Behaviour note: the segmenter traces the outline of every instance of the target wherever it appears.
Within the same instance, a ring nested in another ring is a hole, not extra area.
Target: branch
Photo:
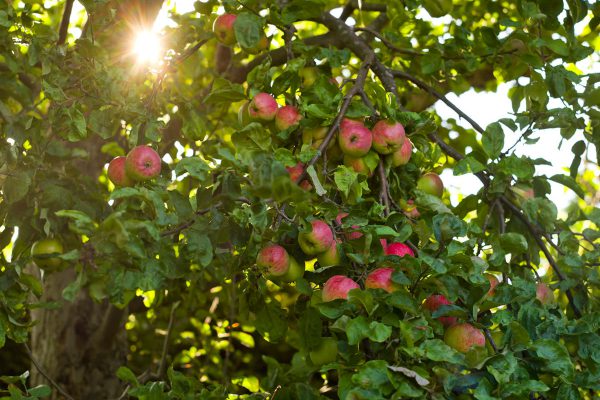
[[[60,46],[66,43],[68,33],[68,29],[73,6],[75,0],[66,0],[65,6],[61,20],[59,28],[59,36],[57,41],[57,45]]]
[[[410,49],[406,49],[400,48],[396,46],[387,39],[380,33],[372,28],[366,27],[354,27],[354,31],[357,32],[361,31],[366,32],[381,40],[382,43],[391,50],[397,53],[418,56],[422,56],[426,54]]]
[[[194,217],[189,220],[168,230],[161,232],[161,237],[177,234],[193,225],[197,219]],[[223,204],[220,202],[218,202],[211,207],[210,207],[196,211],[194,216],[201,216],[206,214],[214,208],[218,208]]]
[[[383,160],[379,161],[378,169],[380,181],[381,188],[380,189],[380,197],[383,202],[385,206],[384,215],[387,217],[390,213],[390,200],[388,194],[389,193],[388,188],[388,183],[383,162]]]
[[[174,315],[176,310],[180,304],[179,300],[172,305],[166,334],[163,343],[162,354],[157,374],[159,378],[163,378],[165,373],[166,365],[166,359],[168,352],[168,345],[172,331],[174,322]]]
[[[47,374],[43,369],[37,362],[33,355],[32,351],[27,343],[24,343],[24,346],[33,364],[40,374],[64,397],[69,400],[73,400],[75,399],[66,392],[49,376]]]
[[[494,353],[498,353],[498,349],[496,344],[488,328],[485,328],[484,331],[485,336],[494,351]]]

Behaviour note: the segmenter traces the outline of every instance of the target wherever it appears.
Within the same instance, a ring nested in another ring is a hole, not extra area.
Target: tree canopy
[[[592,399],[600,393],[600,221],[598,167],[600,156],[600,74],[583,68],[581,62],[598,62],[600,5],[583,0],[439,0],[378,2],[374,0],[197,0],[186,13],[161,0],[67,0],[63,1],[9,0],[0,3],[0,375],[2,399],[219,399],[223,398],[288,399]],[[486,126],[478,125],[479,116],[452,103],[447,96],[472,90],[495,92],[500,83],[508,83],[512,113]],[[444,171],[477,177],[483,187],[453,204],[437,177]],[[572,161],[569,169],[549,177],[539,172],[550,152],[567,152]],[[559,210],[550,197],[550,181],[576,196],[567,209]],[[127,172],[119,180],[107,166],[121,155]],[[456,117],[442,120],[434,109],[441,101],[454,111]],[[541,135],[555,135],[556,148],[535,147]],[[518,151],[531,145],[538,157],[526,157]],[[168,14],[169,20],[159,31],[152,26]],[[560,144],[578,137],[570,150]]]

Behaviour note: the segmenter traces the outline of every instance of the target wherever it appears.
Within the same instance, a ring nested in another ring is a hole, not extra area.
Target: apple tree
[[[164,2],[160,0],[0,1],[0,391],[6,399],[328,399],[593,399],[600,393],[600,216],[597,162],[600,158],[600,77],[588,64],[598,62],[600,5],[586,0],[461,1],[457,0],[222,0]],[[480,115],[449,100],[466,92],[494,92],[506,84],[513,112],[486,126],[479,125]],[[548,153],[563,152],[572,162],[565,170],[547,175]],[[554,203],[557,183],[572,200],[564,211]],[[471,177],[472,188],[449,186],[452,177]],[[553,149],[536,145],[540,137],[554,137]],[[454,117],[440,119],[438,104],[451,108]]]

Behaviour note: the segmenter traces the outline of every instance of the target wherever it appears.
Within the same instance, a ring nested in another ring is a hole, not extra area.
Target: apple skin
[[[298,126],[302,117],[297,107],[291,105],[287,105],[278,109],[275,116],[275,126],[280,130],[285,130],[289,128]]]
[[[432,313],[437,310],[440,306],[454,304],[447,299],[444,295],[436,294],[437,295],[432,295],[427,298],[423,303],[423,307],[428,310]],[[450,316],[444,316],[437,318],[440,323],[447,327],[453,325],[457,322],[457,318]]]
[[[365,288],[378,289],[376,288],[382,289],[390,293],[398,289],[398,285],[392,281],[392,275],[395,269],[387,267],[382,268],[378,268],[372,271],[367,277],[365,281]]]
[[[119,156],[112,159],[109,164],[107,171],[107,175],[111,182],[117,187],[124,187],[133,186],[134,182],[127,176],[125,168],[126,158],[125,156]]]
[[[262,92],[255,95],[250,103],[248,107],[248,113],[251,119],[258,121],[272,121],[275,117],[278,110],[278,105],[276,101],[273,96],[267,93]]]
[[[385,251],[385,255],[395,255],[401,257],[405,257],[403,256],[407,255],[414,257],[415,256],[413,250],[407,245],[403,243],[391,243],[391,244],[384,246],[383,246]]]
[[[307,89],[313,86],[317,79],[320,73],[319,69],[316,67],[302,67],[298,73],[298,74],[301,79],[301,83],[302,87]]]
[[[351,228],[354,231],[346,232],[345,231],[344,235],[347,240],[354,240],[359,238],[363,236],[363,233],[359,231],[360,227],[357,225],[352,225]],[[345,212],[340,212],[336,217],[336,222],[340,225],[342,225],[342,222],[343,218],[347,217],[349,214]]]
[[[338,352],[338,347],[337,340],[332,337],[324,337],[319,344],[315,349],[309,352],[309,357],[312,362],[315,366],[319,366],[334,362],[336,360]]]
[[[460,323],[449,327],[446,329],[444,337],[444,342],[449,346],[462,353],[466,353],[473,347],[484,347],[486,342],[484,334],[478,329],[468,323]]]
[[[424,192],[438,197],[442,197],[444,189],[443,183],[441,179],[437,174],[432,172],[428,172],[419,178],[417,185],[418,189]]]
[[[495,289],[499,283],[497,277],[492,274],[486,273],[485,276],[488,280],[490,284],[490,288],[486,294],[486,297],[492,297],[495,293]]]
[[[347,299],[349,290],[356,289],[361,288],[356,282],[349,278],[345,276],[341,275],[334,275],[328,279],[323,286],[322,295],[323,302],[327,302],[338,299]]]
[[[372,143],[374,150],[383,155],[391,154],[400,149],[406,139],[405,130],[402,124],[386,120],[380,120],[373,126],[372,133],[373,140]]]
[[[236,39],[233,25],[237,17],[237,16],[233,14],[226,13],[216,18],[213,24],[213,31],[215,34],[218,41],[226,45],[232,45],[236,43]]]
[[[550,305],[554,303],[555,301],[554,293],[550,287],[544,283],[538,283],[536,286],[536,296],[537,300],[539,300],[541,304],[546,305]]]
[[[286,167],[286,169],[290,175],[290,179],[295,183],[305,170],[304,165],[303,163],[299,162],[294,166],[290,167]],[[308,180],[304,180],[298,184],[305,190],[309,190],[313,188],[311,184]]]
[[[413,144],[407,136],[404,141],[401,147],[395,151],[391,156],[392,160],[392,166],[397,167],[408,164],[412,154]]]
[[[161,159],[158,153],[148,145],[141,145],[132,149],[127,155],[125,163],[125,169],[128,177],[135,181],[146,181],[155,178],[160,174],[161,168]]]
[[[329,225],[321,220],[313,220],[311,223],[311,232],[300,232],[298,236],[298,241],[301,248],[306,255],[316,255],[327,251],[334,242],[333,233]]]
[[[369,151],[371,147],[373,139],[373,135],[369,129],[365,127],[363,123],[359,121],[344,118],[340,125],[340,130],[338,138],[340,148],[345,155],[356,158],[365,156]]]
[[[58,268],[62,264],[62,260],[57,257],[38,257],[41,256],[57,253],[55,254],[62,254],[64,250],[62,243],[58,240],[54,238],[46,238],[35,242],[31,248],[31,255],[36,265],[41,269],[46,269],[50,270]]]
[[[339,244],[334,241],[330,247],[324,252],[317,255],[317,260],[321,267],[336,266],[341,265],[342,257],[339,248]]]
[[[258,253],[256,263],[259,268],[266,269],[269,277],[282,280],[288,282],[294,281],[303,275],[304,271],[295,259],[289,255],[287,251],[281,245],[273,244],[265,247]]]

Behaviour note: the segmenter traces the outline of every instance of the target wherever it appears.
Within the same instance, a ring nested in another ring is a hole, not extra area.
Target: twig
[[[66,392],[48,375],[38,363],[34,357],[32,352],[28,344],[24,342],[24,346],[32,362],[38,371],[54,388],[68,400],[73,400],[75,399]]]
[[[366,32],[374,36],[380,40],[387,47],[395,52],[402,54],[407,54],[409,55],[422,56],[426,54],[421,52],[410,49],[406,49],[400,48],[396,46],[383,36],[382,34],[375,30],[368,27],[353,27],[354,31],[361,31]]]
[[[496,344],[488,328],[484,328],[484,333],[486,338],[490,344],[495,353],[498,353],[498,349]]]
[[[165,373],[166,367],[166,360],[168,353],[168,345],[172,331],[174,322],[174,315],[176,310],[180,304],[179,300],[172,305],[166,334],[163,343],[161,359],[159,365],[158,372],[157,374],[159,378],[163,378]]]
[[[61,20],[59,28],[59,36],[57,41],[57,45],[60,46],[66,43],[68,33],[68,29],[73,6],[75,0],[66,0],[65,6]]]
[[[196,221],[196,217],[194,217],[189,220],[168,230],[161,232],[161,237],[177,234],[193,225]],[[218,202],[211,207],[210,207],[196,211],[195,216],[201,216],[206,214],[212,210],[212,209],[220,207],[223,204],[220,202]]]
[[[482,227],[482,235],[477,241],[477,249],[476,254],[479,255],[481,251],[482,247],[483,240],[485,236],[486,231],[490,221],[493,214],[494,209],[496,206],[499,200],[495,199],[490,205],[490,206]]]
[[[383,160],[379,161],[378,169],[380,181],[380,197],[383,202],[385,207],[384,211],[384,215],[387,217],[390,213],[390,201],[388,195],[389,191],[388,190],[388,183],[383,162]]]

